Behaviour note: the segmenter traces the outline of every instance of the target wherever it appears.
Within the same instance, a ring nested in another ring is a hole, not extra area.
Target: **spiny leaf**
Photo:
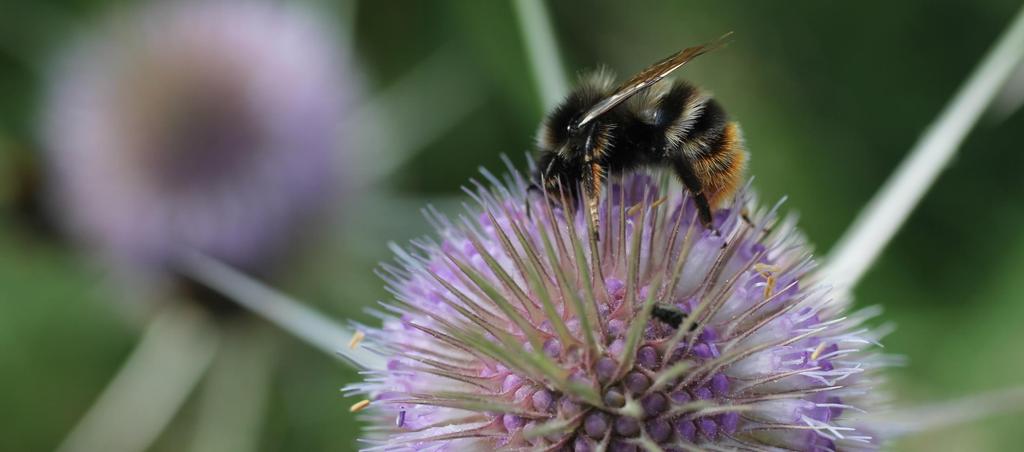
[[[589,352],[589,356],[597,356],[600,352],[598,340],[595,336],[595,330],[586,312],[584,305],[567,277],[563,268],[559,265],[553,265],[553,270],[562,293],[563,299],[568,299],[571,303],[574,313],[580,322],[580,333],[584,338]],[[545,250],[551,263],[556,263],[557,259],[552,245],[546,234],[541,234]]]
[[[517,224],[513,223],[513,230],[522,247],[526,252],[527,258],[525,267],[529,284],[540,299],[548,320],[556,331],[565,349],[578,342],[572,335],[554,304],[546,283],[547,279],[543,265],[533,246],[527,239]],[[545,279],[540,278],[544,275]]]
[[[539,333],[529,321],[523,317],[513,305],[483,276],[460,260],[449,254],[448,257],[454,264],[482,290],[485,294],[512,322],[516,324],[535,350],[541,350],[543,347],[543,343],[540,339]]]
[[[529,319],[534,320],[542,318],[533,301],[522,289],[519,285],[505,270],[490,253],[475,234],[468,234],[469,239],[492,272],[502,283],[506,290],[510,291],[519,302],[523,309],[528,315]]]
[[[604,336],[604,326],[600,319],[598,314],[599,310],[593,287],[595,280],[591,278],[591,273],[588,269],[588,261],[585,255],[584,250],[580,243],[579,236],[573,220],[566,222],[569,231],[570,245],[574,253],[576,266],[579,277],[579,284],[583,289],[585,296],[590,303],[583,306],[590,323],[597,326],[600,330],[597,335]],[[600,271],[600,264],[598,255],[592,252],[593,267],[596,272]],[[598,278],[596,282],[603,285],[603,278]],[[589,228],[586,237],[591,238],[591,233]],[[590,215],[583,215],[589,221]],[[596,274],[600,277],[600,273]]]
[[[648,325],[651,312],[660,291],[661,277],[659,274],[648,286],[648,293],[640,312],[631,320],[629,328],[627,332],[627,339],[623,351],[624,356],[621,356],[619,367],[616,373],[617,379],[626,373],[633,365],[635,361],[640,342]]]
[[[648,391],[651,392],[659,390],[667,384],[679,377],[688,370],[692,368],[694,364],[688,361],[681,361],[674,364],[667,369],[660,371]]]
[[[580,420],[578,416],[568,419],[556,419],[542,423],[524,431],[523,435],[525,439],[532,439],[546,436],[557,433],[570,433],[578,427]]]

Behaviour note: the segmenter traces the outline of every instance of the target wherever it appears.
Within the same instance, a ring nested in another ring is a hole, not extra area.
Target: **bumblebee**
[[[664,78],[696,57],[720,47],[728,35],[710,43],[685,49],[653,65],[616,87],[613,78],[604,71],[585,78],[542,122],[537,141],[539,155],[534,180],[534,188],[543,187],[548,196],[566,194],[576,206],[583,194],[591,221],[591,234],[597,240],[598,208],[602,185],[609,175],[617,175],[644,168],[668,168],[676,175],[695,200],[700,221],[705,227],[713,229],[712,210],[731,197],[740,185],[748,157],[737,123],[731,122],[721,105],[705,92],[685,81],[661,82]]]

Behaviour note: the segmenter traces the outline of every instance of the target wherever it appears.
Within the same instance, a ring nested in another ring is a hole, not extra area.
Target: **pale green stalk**
[[[1013,20],[1009,27],[935,121],[925,132],[890,178],[862,211],[831,252],[822,273],[841,288],[849,289],[857,284],[954,156],[961,143],[999,92],[1016,67],[1024,60],[1024,8]]]
[[[162,310],[147,327],[144,335],[116,375],[58,448],[57,452],[140,452],[148,449],[174,416],[208,368],[218,347],[219,332],[203,312],[180,303],[170,303]]]
[[[278,340],[268,334],[267,328],[248,316],[224,327],[224,337],[222,349],[203,386],[197,419],[197,429],[191,448],[191,452],[219,452],[226,451],[249,452],[259,450],[259,443],[278,346]]]
[[[347,346],[356,332],[353,328],[337,324],[321,313],[270,288],[240,272],[195,250],[182,252],[178,260],[179,271],[219,292],[249,310],[263,317],[297,338],[329,354],[339,355],[362,369],[384,369],[384,361],[382,357],[369,351],[363,346],[353,349]]]
[[[565,72],[551,22],[545,6],[541,0],[515,0],[513,3],[517,14],[520,30],[524,40],[533,76],[538,87],[545,110],[552,109],[568,92],[568,84],[565,77]]]
[[[870,421],[870,429],[882,433],[887,437],[893,438],[965,424],[1000,414],[1019,411],[1024,404],[1024,386],[1017,386],[942,402],[926,404],[918,407],[896,410],[890,413],[873,416]]]

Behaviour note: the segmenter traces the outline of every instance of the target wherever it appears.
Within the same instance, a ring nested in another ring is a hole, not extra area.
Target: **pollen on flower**
[[[747,190],[715,215],[716,232],[702,227],[694,204],[679,185],[637,173],[605,186],[599,207],[598,241],[589,236],[588,219],[579,205],[566,208],[540,196],[527,196],[529,182],[514,170],[503,180],[484,172],[487,182],[467,191],[477,205],[454,220],[428,210],[438,235],[415,241],[410,249],[394,248],[398,262],[381,267],[394,300],[385,304],[384,326],[366,332],[388,358],[387,368],[371,372],[364,382],[346,388],[350,394],[364,394],[375,402],[367,412],[372,423],[366,440],[380,450],[650,450],[743,449],[825,450],[875,448],[879,440],[858,427],[857,413],[873,408],[879,359],[872,350],[880,335],[863,325],[872,312],[847,313],[847,304],[833,300],[828,287],[810,278],[815,266],[810,251],[791,220],[779,220],[774,210],[759,207]]]
[[[826,343],[822,342],[815,348],[810,357],[810,360],[814,361],[818,359],[819,358],[826,347]]]
[[[775,289],[776,281],[774,274],[779,271],[779,268],[773,265],[759,263],[754,265],[754,269],[765,279],[763,295],[766,298],[771,296]]]
[[[352,405],[348,410],[353,413],[361,411],[370,405],[370,400],[364,399]]]
[[[357,330],[353,335],[348,344],[349,349],[356,349],[361,343],[365,337],[365,333]]]

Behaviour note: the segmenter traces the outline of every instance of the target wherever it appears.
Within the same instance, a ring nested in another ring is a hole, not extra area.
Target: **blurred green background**
[[[566,67],[574,72],[604,64],[624,76],[674,51],[734,31],[733,44],[688,66],[681,75],[711,90],[741,124],[752,156],[751,171],[763,200],[789,196],[788,210],[799,212],[804,230],[819,250],[827,251],[958,87],[1021,6],[1010,0],[973,1],[833,2],[802,0],[785,2],[549,2],[549,10]],[[500,171],[502,152],[521,165],[543,111],[511,3],[464,1],[426,2],[408,0],[318,3],[352,42],[368,105],[383,99],[406,107],[377,127],[407,140],[396,147],[408,153],[394,171],[340,208],[320,243],[293,265],[279,287],[336,318],[370,319],[362,309],[387,295],[372,272],[377,262],[388,259],[387,241],[401,242],[429,232],[417,209],[429,202],[452,206],[460,186],[482,166]],[[111,377],[138,339],[140,323],[123,314],[101,270],[16,212],[17,171],[34,161],[40,142],[36,132],[46,64],[74,31],[131,2],[100,0],[12,0],[0,12],[0,150],[2,209],[0,218],[0,451],[40,451],[54,448]],[[890,372],[896,405],[906,405],[946,399],[1024,383],[1024,188],[1023,113],[986,120],[968,138],[953,166],[942,177],[855,292],[859,306],[880,304],[898,328],[885,342],[887,352],[905,355],[909,364]],[[338,389],[356,378],[344,365],[269,327],[279,340],[261,451],[355,450],[358,425]],[[1019,413],[944,429],[895,442],[894,450],[1016,450],[1024,440],[1024,421]],[[193,396],[157,444],[156,451],[182,450],[194,431],[198,398]],[[368,168],[387,156],[365,135],[355,158]]]

